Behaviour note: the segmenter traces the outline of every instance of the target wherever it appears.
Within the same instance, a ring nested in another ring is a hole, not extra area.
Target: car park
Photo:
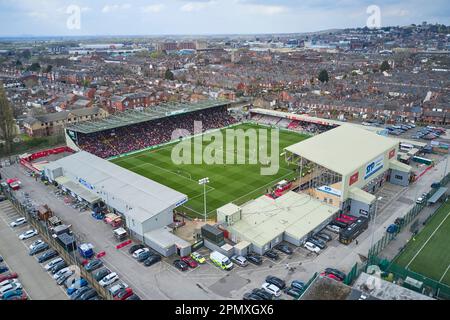
[[[57,263],[50,269],[52,274],[54,275],[55,274],[61,270],[67,267],[68,266],[65,261],[62,261]]]
[[[286,282],[281,279],[277,277],[273,276],[267,276],[265,280],[266,282],[274,285],[281,289],[284,289],[286,286]]]
[[[325,271],[328,274],[332,274],[339,278],[343,281],[346,277],[346,274],[343,272],[334,268],[326,268]]]
[[[157,255],[151,255],[151,256],[147,258],[144,262],[144,265],[147,267],[152,266],[152,265],[157,263],[157,262],[161,261],[161,256]]]
[[[59,257],[51,261],[47,264],[44,267],[44,269],[48,271],[49,270],[53,268],[53,266],[64,261],[61,257]]]
[[[128,252],[131,254],[132,254],[136,251],[140,249],[146,248],[145,247],[145,246],[141,244],[138,244],[134,245],[130,247]]]
[[[263,284],[261,288],[270,294],[275,295],[273,296],[279,297],[281,295],[281,291],[280,288],[270,283],[267,283],[267,282]]]
[[[7,273],[9,274],[4,274],[0,275],[0,282],[7,280],[18,278],[18,274],[16,273]]]
[[[305,287],[305,283],[301,281],[297,280],[293,280],[291,283],[291,287],[301,290],[303,290]]]
[[[126,289],[121,289],[114,298],[116,300],[124,300],[131,296],[134,293],[132,289],[130,288],[124,288]]]
[[[94,278],[96,281],[100,281],[102,279],[112,271],[108,270],[110,269],[104,268],[98,271],[94,274]]]
[[[246,258],[248,261],[256,265],[261,265],[263,261],[261,256],[256,254],[251,253],[247,255]]]
[[[330,224],[326,226],[326,229],[330,231],[335,233],[339,233],[341,228],[335,225],[331,224]]]
[[[62,276],[66,274],[72,272],[70,271],[74,272],[68,268],[70,267],[66,267],[64,268],[63,268],[58,271],[53,275],[53,279],[56,280],[60,278]]]
[[[31,244],[30,243],[29,249],[31,250],[35,248],[37,246],[41,244],[44,244],[45,242],[43,240],[39,239],[35,241]]]
[[[275,261],[279,259],[279,255],[274,251],[273,250],[270,250],[266,251],[264,255],[272,260],[273,260]]]
[[[91,272],[103,266],[103,262],[99,259],[94,259],[87,263],[85,266],[86,271]]]
[[[243,297],[243,300],[254,301],[264,300],[261,296],[254,294],[250,292],[251,293],[245,293]]]
[[[69,271],[64,273],[59,277],[56,280],[57,285],[63,285],[74,273],[75,272],[71,270]]]
[[[206,258],[201,255],[200,253],[196,252],[192,252],[190,255],[192,259],[194,259],[197,263],[202,264],[206,263]]]
[[[21,240],[25,240],[33,237],[37,235],[38,234],[37,230],[33,229],[30,229],[19,235],[19,239]]]
[[[138,259],[139,255],[145,252],[149,252],[149,249],[147,248],[142,248],[137,250],[132,254],[133,258]]]
[[[80,288],[73,293],[70,297],[71,300],[78,300],[82,294],[83,294],[91,289],[91,287],[87,286]]]
[[[332,240],[332,237],[326,233],[325,232],[321,232],[315,235],[315,236],[319,238],[324,241],[328,242]]]
[[[88,288],[90,289],[86,291],[75,300],[87,300],[93,298],[93,297],[98,295],[95,289],[91,288]]]
[[[320,252],[320,248],[316,246],[316,245],[310,242],[306,242],[304,245],[304,249],[305,248],[310,251],[314,253],[318,253]]]
[[[326,248],[326,245],[323,241],[316,237],[311,237],[307,239],[307,242],[309,242],[317,246],[318,247],[322,250]]]
[[[23,218],[19,218],[12,222],[10,224],[11,227],[16,227],[27,223],[27,220],[26,219],[22,217]]]
[[[135,294],[132,294],[132,295],[125,299],[126,300],[141,300],[139,296]]]
[[[57,256],[58,256],[58,252],[52,249],[47,251],[38,257],[38,262],[41,263],[45,262]]]
[[[280,244],[276,246],[275,249],[277,249],[277,250],[286,254],[289,255],[293,254],[293,252],[294,252],[292,248],[286,244]]]
[[[138,257],[135,259],[139,262],[144,262],[146,260],[152,255],[150,251],[146,251],[141,253],[140,253]]]
[[[99,284],[103,287],[105,287],[112,284],[113,283],[119,280],[117,273],[113,272],[104,277],[103,279],[99,281]]]
[[[265,290],[264,289],[256,288],[252,290],[252,294],[254,294],[260,297],[265,300],[271,300],[273,299],[273,295]]]
[[[185,262],[190,268],[194,268],[198,267],[198,263],[189,256],[186,256],[181,258],[181,261]]]
[[[178,269],[182,271],[184,271],[188,270],[188,265],[184,262],[180,260],[175,260],[173,263],[174,266]]]
[[[34,248],[29,251],[29,255],[32,256],[45,251],[49,249],[49,245],[46,243],[42,243],[38,245],[34,247]]]
[[[286,288],[284,291],[287,295],[291,296],[296,299],[297,299],[301,296],[302,292],[302,290],[300,290],[294,287],[288,287],[290,288]]]
[[[232,262],[233,262],[238,265],[242,267],[246,267],[248,264],[248,262],[246,258],[242,256],[238,255],[235,255],[230,258]]]

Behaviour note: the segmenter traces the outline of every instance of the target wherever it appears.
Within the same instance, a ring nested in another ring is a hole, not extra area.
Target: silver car
[[[248,262],[246,258],[240,255],[235,255],[231,257],[231,261],[232,261],[238,265],[242,267],[246,267],[248,264]]]

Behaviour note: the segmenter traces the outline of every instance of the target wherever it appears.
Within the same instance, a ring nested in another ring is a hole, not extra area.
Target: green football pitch
[[[450,200],[443,204],[427,224],[422,231],[413,238],[403,252],[394,262],[410,270],[437,281],[450,286]]]
[[[169,144],[156,149],[148,150],[115,159],[111,161],[116,164],[187,195],[189,200],[180,210],[192,217],[201,219],[204,215],[204,187],[198,183],[199,179],[208,177],[210,181],[206,187],[208,217],[215,217],[216,209],[230,202],[241,204],[266,193],[267,189],[284,179],[291,179],[296,177],[295,168],[285,162],[283,151],[284,148],[308,138],[308,136],[293,132],[279,130],[279,149],[276,154],[279,158],[279,169],[277,173],[272,175],[261,175],[260,167],[268,167],[267,165],[255,164],[250,164],[248,160],[250,155],[249,140],[245,139],[245,164],[186,164],[176,165],[172,160],[172,150],[178,143]],[[241,129],[248,133],[250,129],[267,129],[266,127],[250,124],[240,124],[231,129]],[[195,143],[201,144],[204,151],[214,139],[208,141],[194,140],[191,137],[192,147],[193,152]],[[226,146],[226,139],[222,137],[224,146],[222,150],[224,160],[231,151]],[[272,154],[270,129],[268,131],[268,156]],[[239,145],[235,140],[234,145],[236,150]],[[225,129],[220,131],[225,138]],[[244,144],[240,144],[241,151]],[[253,152],[260,152],[253,148]],[[213,134],[208,133],[202,137]],[[257,148],[261,148],[258,144]]]

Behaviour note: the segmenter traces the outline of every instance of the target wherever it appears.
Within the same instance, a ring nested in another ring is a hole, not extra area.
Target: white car
[[[0,283],[0,288],[2,288],[3,287],[11,284],[11,285],[15,283],[19,283],[18,279],[12,279],[10,280],[6,280]]]
[[[105,287],[113,283],[119,279],[118,275],[114,272],[112,272],[104,277],[103,279],[99,281],[99,284],[103,287]]]
[[[62,269],[53,275],[53,279],[57,280],[60,277],[67,273],[72,272],[69,267],[66,267]]]
[[[109,288],[109,292],[114,296],[122,289],[124,289],[128,288],[128,285],[125,283],[121,282],[121,283],[116,284]]]
[[[267,282],[262,285],[262,289],[263,289],[267,292],[277,297],[279,297],[281,294],[281,289],[276,286]]]
[[[417,204],[423,204],[425,201],[423,197],[419,197],[416,201]]]
[[[2,295],[7,292],[13,290],[22,289],[22,286],[20,282],[16,282],[18,283],[9,284],[0,288],[0,294]]]
[[[60,257],[57,258],[51,261],[47,264],[44,266],[45,270],[49,271],[52,267],[58,263],[63,261],[64,260]]]
[[[14,221],[10,223],[11,228],[12,227],[16,227],[24,224],[28,222],[27,221],[25,218],[19,218]]]
[[[44,241],[40,239],[35,241],[29,246],[30,251],[31,250],[32,250],[39,245],[43,244],[44,242]]]
[[[320,248],[315,245],[314,244],[310,242],[306,242],[304,245],[305,248],[310,251],[315,253],[319,253],[320,252]]]
[[[339,233],[340,231],[340,227],[335,225],[328,225],[327,224],[326,229],[335,233]]]
[[[37,230],[33,229],[29,230],[19,235],[19,239],[23,240],[28,239],[37,235],[38,234]]]
[[[150,250],[147,248],[142,248],[144,249],[140,249],[134,252],[132,256],[133,256],[133,258],[137,259],[142,253],[147,252]]]

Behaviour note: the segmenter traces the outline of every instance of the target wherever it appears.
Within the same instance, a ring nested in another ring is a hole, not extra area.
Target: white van
[[[233,264],[228,257],[216,251],[213,251],[210,255],[210,259],[215,265],[224,270],[230,270],[233,268]]]

